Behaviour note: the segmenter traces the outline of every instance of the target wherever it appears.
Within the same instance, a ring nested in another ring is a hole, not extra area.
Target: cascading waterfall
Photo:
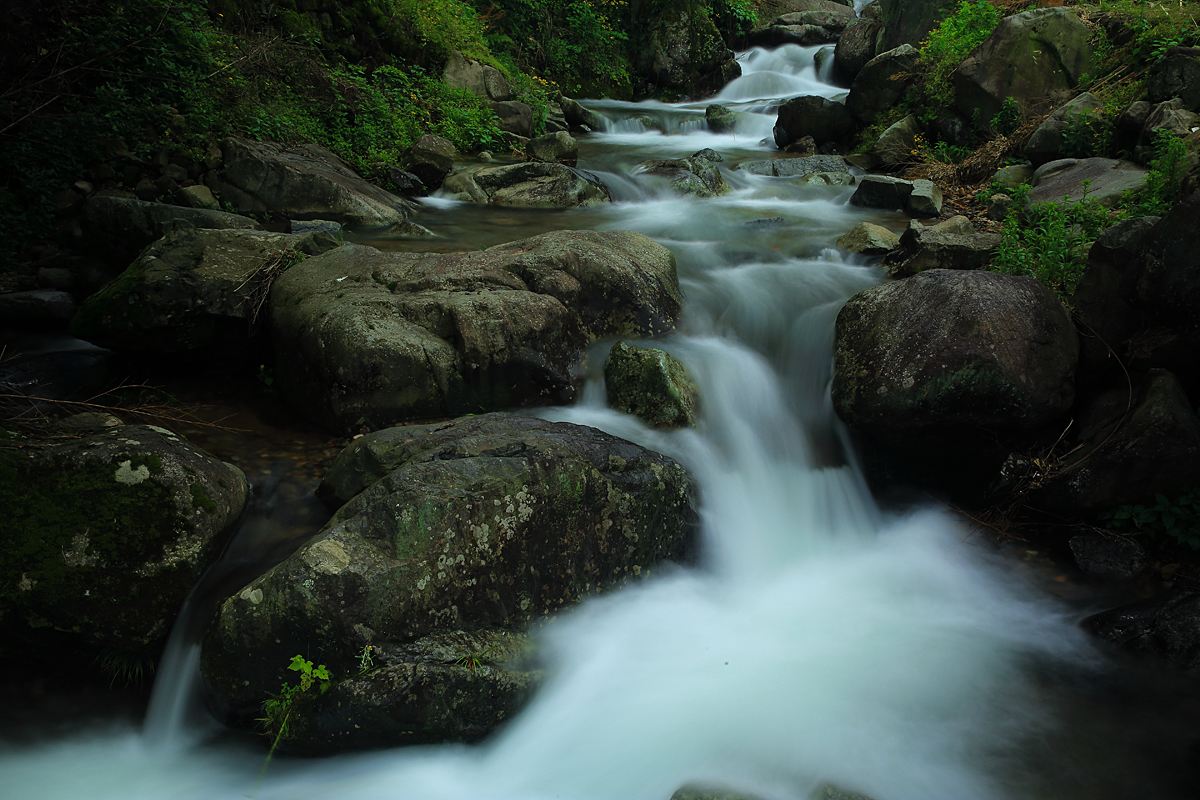
[[[744,73],[716,98],[746,112],[735,133],[718,135],[696,126],[704,105],[595,103],[613,123],[586,143],[584,166],[621,182],[620,202],[571,223],[643,231],[674,248],[686,298],[682,330],[662,344],[687,364],[701,389],[702,419],[696,430],[659,432],[604,407],[600,377],[593,378],[578,406],[544,412],[551,418],[592,425],[673,455],[694,472],[702,494],[703,558],[699,567],[668,569],[642,584],[586,603],[548,625],[540,635],[547,679],[526,710],[484,745],[416,748],[297,764],[278,760],[258,779],[259,754],[223,744],[148,750],[135,735],[109,732],[0,754],[0,773],[7,787],[28,787],[16,798],[391,798],[402,800],[665,800],[684,783],[712,784],[781,800],[801,800],[825,782],[883,800],[996,800],[1021,794],[1009,760],[1022,737],[1044,729],[1028,667],[1052,659],[1080,659],[1082,646],[1066,620],[1015,577],[963,542],[970,533],[937,508],[899,515],[876,507],[831,409],[828,392],[834,319],[844,299],[879,280],[878,272],[823,249],[863,213],[846,205],[847,189],[793,186],[785,180],[731,173],[732,193],[708,201],[649,192],[631,167],[641,158],[686,155],[703,147],[762,158],[778,98],[804,93],[838,94],[815,76],[812,48],[786,47],[743,54]],[[651,131],[635,119],[644,114],[677,120]],[[432,213],[455,214],[459,208],[442,201]]]

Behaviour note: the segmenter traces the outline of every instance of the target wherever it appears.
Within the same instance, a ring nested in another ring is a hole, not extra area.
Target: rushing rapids
[[[540,636],[547,680],[523,713],[487,742],[469,747],[418,748],[298,762],[278,758],[263,772],[261,750],[220,736],[195,707],[196,621],[184,619],[163,665],[145,732],[112,727],[82,729],[0,753],[0,780],[13,798],[387,798],[423,800],[663,800],[685,784],[712,785],[767,798],[802,800],[827,783],[880,800],[997,800],[1010,797],[1099,797],[1094,787],[1048,786],[1029,754],[1056,736],[1044,679],[1056,664],[1084,665],[1092,658],[1067,616],[1007,567],[970,545],[971,531],[936,507],[899,514],[875,503],[829,403],[831,348],[835,315],[846,298],[881,278],[873,267],[847,261],[830,248],[835,237],[866,215],[847,205],[848,187],[810,186],[735,170],[742,159],[771,157],[769,138],[777,99],[800,94],[840,94],[816,74],[813,48],[787,47],[743,53],[744,72],[716,98],[742,114],[733,133],[713,134],[703,125],[703,104],[591,102],[610,124],[583,142],[580,166],[602,177],[618,201],[611,205],[561,212],[518,212],[432,199],[422,220],[454,246],[484,246],[553,228],[629,229],[644,232],[675,250],[687,305],[681,330],[661,344],[686,363],[700,387],[702,418],[697,429],[661,433],[607,408],[597,368],[576,407],[543,410],[543,416],[597,427],[672,455],[693,471],[701,488],[704,535],[702,561],[588,603],[548,624]],[[680,196],[635,166],[646,158],[683,157],[707,146],[721,152],[730,193],[710,200]]]

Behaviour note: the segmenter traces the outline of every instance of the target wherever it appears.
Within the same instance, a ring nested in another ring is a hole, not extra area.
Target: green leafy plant
[[[325,693],[332,684],[332,677],[325,665],[314,666],[313,662],[300,655],[294,655],[287,669],[298,674],[294,683],[284,683],[279,692],[264,702],[262,707],[263,716],[257,720],[263,727],[265,733],[273,738],[267,757],[269,763],[280,742],[290,735],[290,722],[293,713],[302,702]]]
[[[1101,111],[1072,114],[1065,119],[1062,134],[1062,149],[1064,157],[1083,158],[1106,155],[1112,147],[1113,119]]]
[[[1010,96],[1005,98],[1000,109],[993,117],[991,121],[991,128],[998,133],[1005,135],[1010,135],[1015,132],[1021,121],[1020,109],[1014,98]]]
[[[375,668],[375,654],[377,650],[374,645],[367,643],[359,653],[358,662],[358,674],[363,675]]]
[[[758,17],[755,5],[751,0],[715,0],[712,4],[712,18],[718,29],[728,39],[746,35],[757,25]]]
[[[1171,498],[1158,494],[1153,504],[1141,505],[1123,505],[1116,508],[1109,516],[1108,523],[1114,530],[1151,532],[1164,534],[1190,549],[1200,550],[1200,490],[1193,490]]]
[[[1189,167],[1189,151],[1185,141],[1168,130],[1161,129],[1155,132],[1154,145],[1154,155],[1150,163],[1144,186],[1139,190],[1132,192],[1123,199],[1123,204],[1130,213],[1138,215],[1163,215],[1179,200]]]
[[[950,74],[981,44],[990,36],[1000,22],[1002,15],[1000,10],[988,0],[963,0],[954,12],[943,19],[930,33],[920,48],[920,58],[924,76],[923,92],[927,101],[927,113],[931,114],[948,105],[952,97]]]

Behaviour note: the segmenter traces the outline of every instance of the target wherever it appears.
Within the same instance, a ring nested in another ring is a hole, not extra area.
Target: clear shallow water
[[[681,330],[662,344],[686,362],[700,385],[703,417],[697,430],[661,433],[604,407],[602,383],[594,374],[575,407],[543,411],[547,417],[592,425],[671,454],[693,470],[702,492],[703,556],[700,564],[584,604],[547,625],[540,636],[548,678],[527,709],[489,741],[473,747],[416,748],[310,761],[277,760],[262,775],[262,750],[217,738],[188,712],[188,637],[182,637],[144,732],[126,727],[96,729],[0,751],[0,782],[7,796],[51,799],[389,798],[418,800],[664,800],[686,782],[711,782],[778,800],[800,800],[826,780],[883,800],[1079,799],[1176,796],[1155,769],[1168,770],[1131,748],[1116,732],[1136,717],[1095,712],[1099,666],[1064,607],[1052,602],[1017,569],[970,545],[971,532],[936,507],[902,514],[879,508],[867,490],[828,401],[833,322],[844,299],[881,278],[875,268],[846,261],[828,248],[836,237],[866,215],[846,205],[849,191],[729,172],[733,192],[711,201],[680,198],[636,172],[637,162],[713,147],[734,167],[739,159],[771,156],[756,127],[771,117],[763,91],[837,93],[810,74],[812,47],[746,54],[755,69],[723,91],[750,109],[744,128],[720,137],[695,126],[698,105],[595,103],[612,120],[608,131],[583,140],[581,166],[605,177],[620,201],[609,207],[564,212],[522,212],[433,201],[422,221],[441,236],[434,248],[480,247],[559,228],[631,229],[647,233],[675,250],[686,300]],[[598,345],[586,367],[597,374],[607,345]],[[429,243],[375,241],[379,246],[428,249]],[[872,219],[899,227],[900,218],[873,214]],[[642,124],[649,114],[667,134]]]

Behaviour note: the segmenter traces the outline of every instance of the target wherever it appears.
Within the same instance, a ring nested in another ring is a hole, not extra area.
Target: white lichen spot
[[[18,585],[18,591],[25,592],[32,591],[37,582],[29,578],[27,574],[22,573]]]
[[[306,564],[319,574],[330,575],[338,575],[350,565],[351,559],[342,544],[332,539],[324,539],[308,547],[303,557]]]
[[[114,476],[115,480],[120,483],[127,485],[136,485],[141,483],[150,477],[150,469],[144,464],[140,464],[137,468],[133,468],[131,460],[126,460],[119,463]]]
[[[416,586],[419,591],[424,591],[427,587],[432,576],[425,575],[416,582]]]
[[[263,591],[259,588],[255,587],[248,587],[239,592],[239,599],[246,601],[253,605],[257,605],[261,603],[264,597]]]
[[[75,568],[96,566],[99,562],[98,554],[88,552],[90,544],[87,532],[73,535],[70,548],[64,548],[62,552],[64,563],[69,567]]]
[[[153,425],[148,425],[149,428],[173,440],[178,439],[177,434],[167,429]]]

